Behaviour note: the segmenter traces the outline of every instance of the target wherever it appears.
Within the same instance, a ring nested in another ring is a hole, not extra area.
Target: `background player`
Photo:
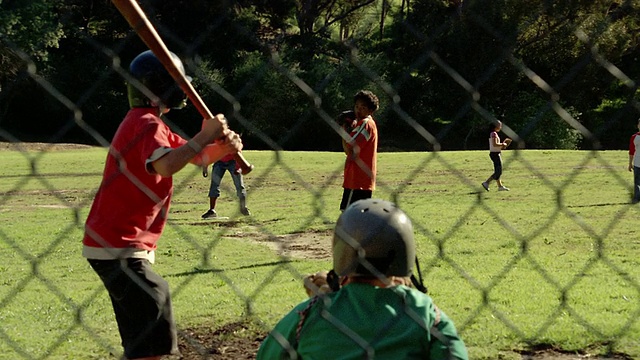
[[[354,97],[354,109],[355,121],[349,134],[350,141],[342,140],[346,156],[344,169],[343,194],[339,210],[344,211],[348,205],[358,200],[372,197],[373,190],[375,190],[377,158],[378,134],[376,123],[372,115],[379,107],[379,99],[371,91],[361,90]]]
[[[508,138],[502,143],[498,134],[502,127],[502,121],[497,121],[492,127],[489,137],[490,158],[492,161],[494,167],[494,171],[492,175],[488,177],[486,181],[481,184],[486,191],[489,191],[491,181],[495,180],[499,191],[509,191],[510,189],[503,185],[501,178],[503,168],[502,167],[501,151],[507,148],[512,140]]]
[[[240,213],[246,216],[250,215],[250,211],[246,206],[246,198],[247,194],[243,179],[243,175],[239,170],[233,153],[230,153],[213,164],[211,176],[211,181],[209,191],[209,210],[202,215],[203,219],[218,217],[215,210],[216,202],[220,195],[220,187],[221,181],[227,171],[230,173],[234,184],[239,201]]]
[[[640,202],[640,151],[637,150],[640,148],[640,132],[637,132],[631,136],[629,146],[629,159],[628,170],[633,171],[634,175],[634,190],[632,199],[632,203],[636,203]],[[637,123],[637,127],[640,131],[640,118]]]

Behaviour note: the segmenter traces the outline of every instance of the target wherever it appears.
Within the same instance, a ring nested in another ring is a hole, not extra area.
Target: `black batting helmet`
[[[352,274],[363,275],[373,275],[398,276],[402,277],[411,276],[416,258],[416,251],[412,223],[406,214],[392,203],[384,200],[374,199],[358,200],[350,205],[339,217],[335,228],[333,240],[333,264],[334,270],[340,277]]]
[[[127,83],[129,101],[130,107],[147,107],[163,105],[167,108],[183,108],[186,104],[186,94],[180,89],[178,85],[156,56],[150,49],[143,52],[134,58],[130,65],[129,70],[132,76],[142,84],[147,89],[141,89],[137,84]],[[184,75],[185,73],[184,67],[181,60],[174,53],[170,53]]]

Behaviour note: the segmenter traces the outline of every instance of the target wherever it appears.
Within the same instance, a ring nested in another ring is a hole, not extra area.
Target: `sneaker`
[[[500,186],[498,189],[498,191],[509,191],[510,189],[504,186]]]
[[[487,182],[483,182],[482,184],[483,188],[487,191],[489,191],[489,184]]]
[[[202,215],[202,219],[214,218],[217,217],[217,214],[215,210],[214,209],[210,209]]]
[[[248,208],[244,207],[245,208],[241,208],[240,211],[242,214],[243,215],[248,216],[252,215],[251,214]]]

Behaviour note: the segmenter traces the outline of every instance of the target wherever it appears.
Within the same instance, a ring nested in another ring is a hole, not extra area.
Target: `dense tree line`
[[[516,136],[526,148],[624,149],[640,115],[638,84],[639,78],[640,6],[637,1],[617,0],[524,1],[490,0],[265,0],[255,1],[145,0],[139,1],[171,49],[184,59],[196,87],[212,110],[228,114],[233,128],[242,132],[248,148],[274,148],[316,150],[340,150],[338,136],[329,124],[337,113],[350,107],[353,94],[363,87],[378,93],[382,106],[378,116],[382,149],[420,150],[485,149],[488,125],[492,119],[504,120],[508,136]],[[130,60],[145,48],[109,0],[5,0],[0,3],[0,138],[4,141],[28,140],[97,143],[108,143],[128,107],[122,72]],[[198,130],[194,108],[171,113],[169,119],[189,135]]]

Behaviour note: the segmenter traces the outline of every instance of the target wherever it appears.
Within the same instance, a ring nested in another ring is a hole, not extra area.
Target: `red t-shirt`
[[[157,116],[157,108],[135,108],[130,110],[116,132],[110,147],[107,157],[102,181],[94,200],[85,225],[84,248],[83,253],[86,258],[102,259],[128,257],[135,252],[139,253],[132,257],[138,257],[142,253],[153,251],[166,223],[173,189],[172,177],[164,178],[153,172],[150,162],[158,159],[171,150],[185,144],[186,140],[171,131],[167,125]]]
[[[375,191],[377,155],[378,135],[376,123],[373,118],[370,116],[359,121],[350,134],[351,140],[347,145],[354,155],[348,155],[345,164],[343,186],[344,189],[365,190]]]

